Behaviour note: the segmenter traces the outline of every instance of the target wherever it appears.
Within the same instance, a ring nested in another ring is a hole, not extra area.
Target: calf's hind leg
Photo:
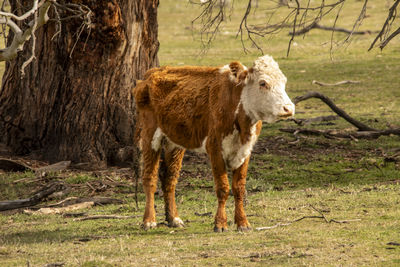
[[[176,207],[175,196],[175,190],[179,175],[180,170],[182,166],[182,161],[184,154],[185,150],[180,148],[175,147],[171,147],[168,143],[165,148],[165,156],[163,164],[165,168],[164,172],[160,173],[160,177],[161,181],[164,198],[165,206],[166,220],[170,227],[183,227],[184,225],[183,221],[179,217],[178,212]]]
[[[153,149],[151,140],[149,138],[147,141],[143,140],[142,147],[142,154],[143,166],[142,181],[146,198],[146,203],[144,216],[143,221],[143,228],[146,230],[156,227],[156,221],[154,203],[154,194],[156,190],[158,177],[158,172],[160,153],[160,149]]]

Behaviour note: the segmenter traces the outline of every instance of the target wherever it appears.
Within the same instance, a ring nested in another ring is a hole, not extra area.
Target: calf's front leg
[[[185,149],[176,148],[172,149],[167,146],[165,150],[165,155],[164,164],[166,169],[164,174],[160,176],[161,180],[162,188],[164,196],[166,219],[170,227],[183,227],[184,223],[179,217],[178,212],[176,207],[175,196],[175,191],[180,169],[181,169],[183,156],[184,156]]]
[[[229,195],[229,182],[226,170],[225,165],[221,151],[217,149],[210,149],[209,153],[214,179],[216,193],[218,200],[218,206],[217,211],[215,217],[215,221],[214,232],[223,232],[227,230],[227,218],[225,208],[226,201]]]
[[[247,218],[244,210],[243,203],[245,196],[245,188],[247,172],[250,155],[241,166],[233,171],[232,189],[235,201],[235,216],[234,216],[238,231],[246,231],[251,230],[251,227],[247,220]]]

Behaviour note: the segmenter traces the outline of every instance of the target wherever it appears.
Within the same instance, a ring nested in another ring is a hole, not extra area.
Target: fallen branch
[[[280,131],[294,134],[296,135],[301,134],[308,135],[323,136],[327,138],[347,138],[355,140],[356,139],[375,139],[381,136],[388,135],[400,135],[400,129],[391,129],[380,131],[374,131],[352,132],[346,132],[335,130],[324,130],[312,129],[292,128],[281,128]]]
[[[331,99],[322,94],[318,92],[310,92],[305,95],[296,97],[293,101],[295,105],[302,101],[306,100],[310,98],[317,98],[321,100],[326,104],[337,114],[356,127],[361,131],[377,131],[377,130],[366,125],[360,122],[349,116],[346,112],[335,105]]]
[[[314,80],[313,79],[312,84],[314,84],[322,86],[335,86],[347,84],[356,84],[360,83],[360,81],[356,81],[346,80],[337,82],[332,84],[330,83],[326,83]]]
[[[72,161],[61,161],[54,164],[49,165],[34,169],[37,173],[38,172],[42,174],[44,172],[54,172],[64,170],[68,168],[70,166],[71,162]]]
[[[2,201],[0,203],[0,211],[10,210],[15,209],[21,208],[30,207],[34,206],[38,204],[44,199],[55,192],[64,190],[65,188],[64,184],[58,183],[53,183],[53,184],[45,186],[39,191],[35,193],[32,197],[25,199]]]

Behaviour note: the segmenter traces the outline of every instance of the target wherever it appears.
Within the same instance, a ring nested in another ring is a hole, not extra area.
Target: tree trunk
[[[157,38],[157,14],[158,0],[73,0],[69,2],[86,4],[94,13],[90,31],[81,31],[80,27],[82,22],[77,19],[63,21],[60,35],[53,40],[53,36],[57,32],[56,23],[50,21],[37,31],[36,59],[25,70],[26,75],[21,80],[21,66],[30,54],[30,45],[14,60],[7,63],[0,92],[0,141],[6,144],[17,154],[30,154],[34,157],[50,161],[70,160],[74,162],[95,162],[103,166],[127,158],[120,153],[128,150],[132,147],[135,124],[135,108],[131,90],[135,86],[136,80],[142,78],[146,70],[158,65],[157,53],[159,45]],[[12,10],[21,10],[21,2],[25,10],[32,6],[32,0],[12,1]]]

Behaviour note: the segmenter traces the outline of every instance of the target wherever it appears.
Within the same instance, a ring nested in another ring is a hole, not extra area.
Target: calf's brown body
[[[242,102],[243,96],[242,92],[248,75],[253,69],[248,70],[238,62],[233,62],[228,66],[221,67],[165,67],[152,69],[147,72],[144,80],[139,83],[133,91],[137,105],[139,127],[138,138],[142,152],[143,162],[142,177],[146,200],[146,204],[143,222],[145,230],[156,226],[154,203],[154,194],[156,189],[161,148],[165,151],[166,174],[161,182],[166,208],[166,219],[171,227],[183,227],[183,222],[179,217],[175,201],[175,190],[185,150],[202,150],[208,154],[211,163],[218,203],[214,230],[219,232],[227,229],[227,218],[225,210],[225,204],[229,194],[228,170],[232,170],[232,189],[235,201],[235,222],[239,230],[245,230],[250,229],[243,207],[247,170],[251,150],[261,130],[262,123],[246,114]]]

